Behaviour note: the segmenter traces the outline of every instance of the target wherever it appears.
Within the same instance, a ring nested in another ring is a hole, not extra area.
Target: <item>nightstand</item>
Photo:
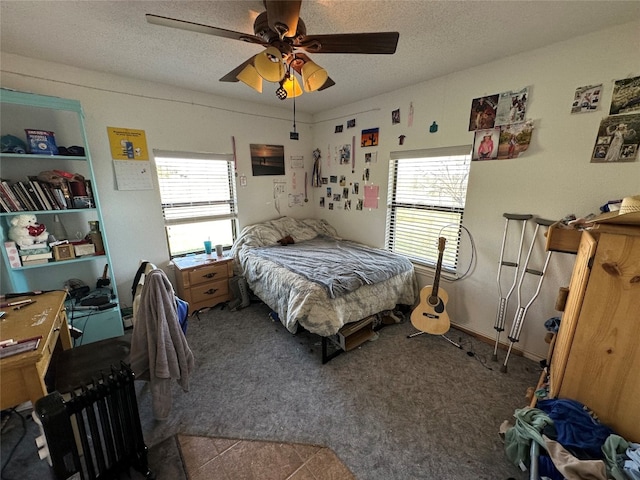
[[[172,261],[176,269],[175,273],[178,296],[189,303],[190,313],[206,307],[212,307],[220,303],[229,301],[232,297],[229,287],[229,280],[233,275],[233,259],[224,257],[219,258],[212,254],[202,254],[177,258]]]

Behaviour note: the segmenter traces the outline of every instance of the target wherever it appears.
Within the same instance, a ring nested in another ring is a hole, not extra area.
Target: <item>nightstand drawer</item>
[[[228,284],[228,280],[226,277],[218,281],[211,281],[203,285],[196,286],[191,288],[191,298],[194,303],[206,302],[221,297],[227,297],[229,291]]]
[[[221,279],[227,279],[227,264],[214,264],[212,265],[208,265],[196,268],[188,272],[188,283],[192,288],[201,284],[214,281]]]
[[[203,254],[184,257],[173,260],[176,270],[177,293],[181,298],[189,303],[189,311],[192,313],[201,309],[210,307],[231,300],[230,290],[228,283],[233,274],[233,261],[229,258],[219,258],[215,259],[210,255]]]

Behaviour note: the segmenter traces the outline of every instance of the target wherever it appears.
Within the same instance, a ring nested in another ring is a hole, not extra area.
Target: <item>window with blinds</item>
[[[166,233],[171,257],[204,251],[204,240],[210,240],[215,245],[230,246],[236,238],[237,226],[237,209],[234,176],[233,159],[232,155],[202,154],[198,153],[154,151],[155,160]]]
[[[442,263],[442,271],[456,272],[460,242],[460,228],[463,218],[471,156],[471,146],[460,146],[444,148],[398,152],[391,152],[391,164],[389,176],[389,187],[386,240],[387,248],[397,253],[405,255],[414,263],[419,265],[436,266],[439,255],[438,246],[438,238],[443,236],[446,240]]]

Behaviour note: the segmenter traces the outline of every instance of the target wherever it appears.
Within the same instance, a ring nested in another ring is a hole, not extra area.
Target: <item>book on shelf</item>
[[[25,211],[33,211],[37,210],[36,205],[32,201],[28,192],[26,188],[22,182],[14,182],[11,186],[18,197],[24,206]]]
[[[52,206],[54,210],[58,210],[62,209],[55,197],[53,192],[52,191],[52,187],[48,183],[39,181],[40,185],[43,191],[47,197]]]
[[[31,154],[50,155],[58,155],[58,149],[56,144],[54,132],[35,129],[25,129],[28,147]]]
[[[62,194],[65,203],[68,209],[74,208],[73,203],[72,196],[68,181],[66,180],[61,180],[58,186]]]
[[[67,202],[63,193],[62,189],[52,185],[49,185],[50,191],[60,209],[68,209],[68,207]]]
[[[38,176],[28,176],[29,181],[33,183],[35,188],[42,197],[49,210],[57,210],[62,209],[51,190],[52,185],[44,181],[38,179]]]
[[[5,201],[0,192],[0,208],[3,213],[8,213],[13,211]]]
[[[49,263],[49,258],[42,258],[44,259],[40,259],[30,260],[28,261],[22,260],[22,266],[24,267],[28,266],[44,264]]]
[[[48,253],[52,252],[49,246],[45,246],[45,247],[37,249],[24,249],[20,248],[19,250],[19,254],[21,257]]]
[[[23,266],[26,262],[30,262],[38,260],[45,260],[53,258],[53,255],[51,251],[44,253],[37,253],[22,255],[23,254],[20,255]]]
[[[49,245],[45,242],[38,242],[40,243],[35,243],[31,245],[27,246],[20,247],[20,250],[36,250],[49,247],[47,246]]]
[[[36,210],[47,210],[46,206],[40,198],[38,193],[35,189],[34,185],[28,181],[23,182],[18,182],[24,185],[27,190],[29,194],[33,204],[36,206]]]
[[[21,203],[18,199],[10,186],[7,181],[3,180],[0,183],[0,196],[5,200],[9,207],[10,211],[14,212],[23,211],[24,209]]]
[[[36,176],[28,176],[27,179],[43,207],[43,210],[53,210],[54,208],[50,202]]]

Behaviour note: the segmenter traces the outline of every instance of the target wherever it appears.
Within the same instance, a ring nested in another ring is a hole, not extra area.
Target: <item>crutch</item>
[[[499,301],[494,329],[497,331],[493,356],[493,361],[497,361],[497,354],[501,332],[504,331],[505,318],[508,302],[516,286],[518,277],[518,269],[523,246],[527,220],[532,218],[532,214],[517,214],[503,213],[505,220],[504,231],[498,266],[497,281],[498,287]],[[510,221],[520,221],[522,222],[519,246],[515,262],[505,260],[505,246],[507,241],[509,225]],[[508,267],[513,268],[513,282],[508,292],[503,296],[501,277],[503,267]]]
[[[535,220],[536,225],[531,242],[520,277],[517,288],[518,308],[508,337],[510,342],[504,362],[501,368],[501,372],[507,373],[507,363],[514,343],[519,341],[519,338],[526,314],[529,308],[533,303],[539,294],[551,255],[553,251],[548,251],[545,258],[544,264],[541,270],[529,268],[529,264],[532,252],[537,239],[540,226],[544,226],[548,227],[555,223],[554,221],[537,218]],[[526,305],[522,306],[522,300],[521,289],[526,274],[531,274],[538,277],[538,282],[536,290],[531,298]]]

